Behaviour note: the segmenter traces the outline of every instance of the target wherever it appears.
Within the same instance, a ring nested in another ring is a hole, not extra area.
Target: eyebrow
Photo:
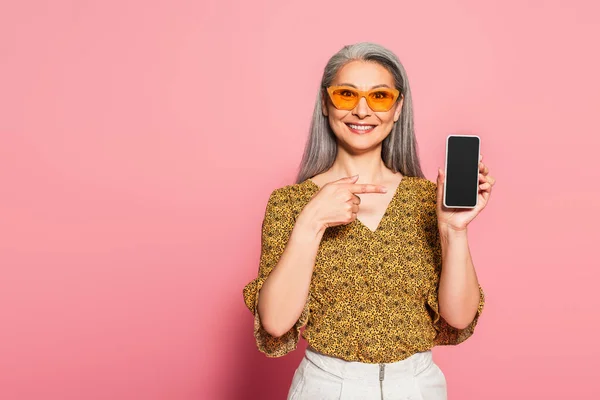
[[[378,88],[380,87],[384,87],[389,88],[391,87],[386,84],[381,84],[377,85],[374,86],[370,88],[372,89]],[[350,86],[356,88],[358,87],[353,84],[349,83],[341,83],[337,86]]]

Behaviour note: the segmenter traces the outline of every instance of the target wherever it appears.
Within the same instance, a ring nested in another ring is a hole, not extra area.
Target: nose
[[[371,114],[371,110],[369,107],[365,97],[361,97],[357,105],[353,110],[353,114],[362,119],[370,115]]]

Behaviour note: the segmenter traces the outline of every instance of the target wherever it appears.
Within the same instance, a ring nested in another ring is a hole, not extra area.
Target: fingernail
[[[388,191],[387,187],[381,187],[382,192],[386,193]]]

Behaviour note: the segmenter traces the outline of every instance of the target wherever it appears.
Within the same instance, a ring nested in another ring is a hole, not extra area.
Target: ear
[[[400,117],[403,104],[404,97],[401,93],[401,96],[398,102],[397,101],[396,109],[394,115],[394,122],[396,122],[398,121]]]
[[[325,93],[322,93],[321,106],[323,115],[327,117],[328,115],[327,105]]]

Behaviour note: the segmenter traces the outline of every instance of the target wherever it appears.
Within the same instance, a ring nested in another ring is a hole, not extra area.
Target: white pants
[[[294,374],[287,400],[331,400],[335,399],[348,400],[352,399],[369,400],[447,400],[447,389],[445,376],[439,367],[434,363],[431,350],[417,353],[406,359],[394,363],[376,364],[348,361],[319,353],[309,346],[306,350],[305,354]]]

